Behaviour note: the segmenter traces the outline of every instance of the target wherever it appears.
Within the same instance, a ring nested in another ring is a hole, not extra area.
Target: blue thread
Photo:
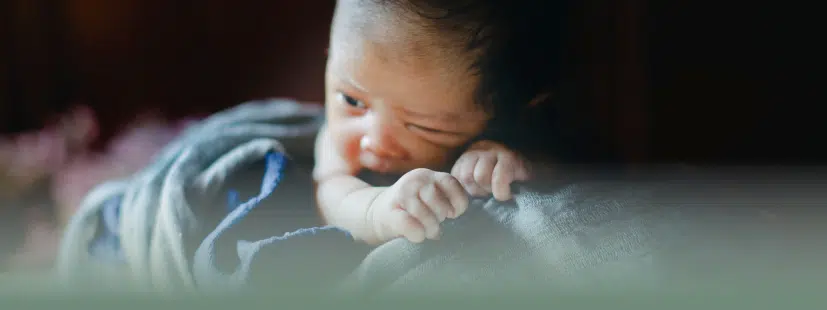
[[[305,237],[309,237],[328,232],[340,232],[348,238],[352,239],[352,235],[347,231],[335,226],[324,226],[320,227],[305,228],[286,233],[281,236],[275,236],[265,239],[253,242],[242,240],[237,241],[236,247],[240,263],[236,271],[232,276],[236,284],[246,284],[249,278],[251,268],[256,254],[263,248],[278,242],[287,241],[292,238]]]
[[[328,225],[328,226],[304,228],[291,232],[286,233],[281,236],[275,236],[265,239],[253,242],[242,240],[238,241],[238,247],[246,249],[242,252],[249,254],[245,255],[243,254],[239,256],[249,257],[250,256],[263,246],[277,242],[287,240],[290,238],[315,235],[330,231],[338,231],[344,234],[350,238],[353,236],[348,232],[338,227]]]
[[[121,246],[120,233],[119,229],[120,225],[120,216],[122,196],[116,196],[106,201],[100,212],[101,214],[102,228],[99,234],[90,244],[88,250],[90,255],[104,262],[113,263],[121,263],[125,262]]]
[[[218,285],[227,289],[224,285],[229,285],[236,288],[240,285],[244,285],[247,281],[254,256],[261,248],[277,242],[300,237],[308,237],[328,232],[343,232],[340,236],[352,239],[352,234],[337,227],[331,226],[304,228],[278,236],[252,242],[244,240],[236,240],[236,251],[241,263],[229,275],[217,269],[215,265],[215,251],[216,241],[229,229],[240,221],[262,201],[272,194],[282,179],[286,160],[285,155],[280,153],[268,153],[266,163],[265,174],[262,180],[261,191],[258,196],[252,198],[237,207],[221,221],[217,227],[202,241],[195,254],[193,271],[200,286],[207,286]]]
[[[229,190],[227,194],[227,213],[231,213],[236,208],[240,205],[239,198],[239,192],[234,190]]]
[[[266,160],[266,169],[259,195],[236,207],[228,216],[225,220],[221,222],[215,232],[220,234],[231,227],[256,207],[259,203],[270,195],[274,191],[281,181],[286,159],[282,153],[275,152],[267,153]]]
[[[202,270],[202,272],[211,273],[221,273],[213,267],[215,260],[213,253],[216,240],[226,231],[232,227],[256,207],[262,200],[266,198],[274,191],[281,181],[286,159],[283,153],[276,152],[271,152],[266,155],[265,168],[265,173],[262,180],[261,191],[259,195],[239,205],[225,217],[213,231],[208,234],[196,251],[196,269],[206,268],[209,270]],[[205,265],[200,264],[198,258],[206,259]]]
[[[295,231],[286,233],[283,236],[271,238],[271,240],[276,241],[280,241],[285,240],[292,237],[301,236],[315,235],[325,231],[338,230],[344,233],[348,236],[351,237],[350,233],[338,227],[332,226],[323,226],[321,227],[315,227],[305,228],[299,229]]]
[[[121,203],[121,197],[119,196],[114,198],[107,201],[105,206],[102,211],[103,215],[104,224],[108,231],[114,235],[119,236],[120,219]]]

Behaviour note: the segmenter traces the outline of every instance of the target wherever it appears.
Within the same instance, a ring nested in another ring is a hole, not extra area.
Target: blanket
[[[291,195],[278,194],[279,204],[278,214],[262,217],[277,219],[268,226],[277,227],[278,222],[300,225],[301,221],[315,217],[301,215],[309,209],[310,183],[307,159],[312,156],[295,156],[296,160],[286,160],[288,147],[294,154],[311,154],[314,137],[323,119],[322,107],[303,104],[288,100],[275,99],[247,103],[210,117],[189,128],[158,155],[149,166],[131,177],[101,184],[87,195],[64,233],[57,264],[58,275],[72,285],[82,277],[99,284],[101,276],[114,277],[112,281],[140,289],[195,288],[195,280],[191,271],[194,250],[227,214],[228,206],[225,198],[253,194],[249,172],[261,174],[262,163],[272,163],[267,154],[280,156],[266,176],[273,190],[283,174],[290,174],[287,186],[279,186],[279,190]],[[232,207],[238,207],[239,203],[231,202]]]
[[[474,199],[466,215],[445,222],[443,238],[417,245],[398,238],[374,249],[353,241],[346,231],[320,224],[313,209],[308,163],[295,154],[310,154],[314,132],[323,121],[320,109],[285,100],[248,103],[216,115],[189,130],[141,173],[129,179],[103,184],[86,197],[83,207],[66,231],[58,266],[62,279],[74,287],[85,277],[99,283],[130,283],[130,289],[184,289],[213,292],[254,291],[304,294],[322,292],[372,295],[386,293],[494,293],[610,289],[658,290],[667,287],[715,290],[762,284],[812,283],[824,280],[825,245],[814,237],[824,231],[813,215],[827,200],[825,183],[798,173],[793,184],[789,178],[726,178],[733,175],[747,175],[743,172],[672,174],[661,171],[653,177],[624,178],[602,173],[559,172],[533,183],[517,184],[515,200]],[[118,274],[109,282],[100,276]]]

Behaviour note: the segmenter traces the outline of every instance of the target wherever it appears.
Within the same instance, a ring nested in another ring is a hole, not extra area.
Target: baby
[[[561,21],[551,15],[560,13],[555,0],[496,1],[492,0],[448,1],[409,0],[338,0],[332,26],[326,73],[326,122],[316,141],[314,176],[319,211],[325,222],[348,230],[356,239],[376,245],[401,236],[415,243],[440,237],[440,222],[462,215],[469,205],[468,196],[492,195],[499,200],[511,199],[510,183],[530,179],[530,170],[523,155],[507,145],[506,133],[519,127],[519,115],[547,98],[557,76],[555,64],[557,50],[554,26]],[[373,186],[357,176],[366,171],[377,174],[401,176],[389,187]]]

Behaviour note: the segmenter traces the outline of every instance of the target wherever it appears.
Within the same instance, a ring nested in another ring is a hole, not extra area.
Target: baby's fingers
[[[519,168],[519,164],[512,156],[500,156],[496,166],[494,167],[492,175],[492,192],[495,199],[502,201],[510,200],[512,198],[510,185],[514,181]]]
[[[426,236],[425,228],[423,224],[406,210],[402,209],[394,209],[391,214],[390,227],[396,236],[405,238],[414,243],[420,243],[424,241]]]
[[[481,156],[477,162],[474,169],[473,173],[474,179],[476,184],[485,190],[486,194],[492,193],[493,189],[493,172],[495,168],[500,160],[495,156],[491,156],[489,153],[485,156]]]
[[[434,239],[438,238],[440,230],[440,221],[437,216],[429,207],[429,206],[419,199],[419,197],[414,197],[405,203],[405,208],[411,216],[412,215],[419,222],[424,230],[424,237],[430,239]]]
[[[478,185],[474,177],[474,172],[480,156],[472,155],[461,156],[452,168],[451,175],[461,182],[462,186],[467,193],[473,196],[484,196],[490,193]]]
[[[453,212],[447,216],[450,218],[456,218],[462,214],[467,210],[469,203],[468,193],[458,179],[452,176],[448,175],[438,180],[437,184],[439,189],[443,196],[447,198],[450,203]]]
[[[434,183],[426,186],[419,191],[419,199],[436,215],[438,222],[441,222],[454,214],[454,209],[447,195],[440,189],[438,184]],[[446,177],[453,178],[452,176],[446,174]]]

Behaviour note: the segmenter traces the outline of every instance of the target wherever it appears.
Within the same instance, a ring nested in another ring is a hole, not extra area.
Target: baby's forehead
[[[470,70],[470,61],[457,57],[454,51],[459,49],[450,48],[429,36],[411,20],[390,16],[365,16],[365,12],[353,13],[353,9],[348,8],[338,11],[331,39],[330,59],[328,69],[331,74],[363,91],[366,96],[373,100],[386,101],[424,111],[431,110],[430,106],[435,104],[439,108],[447,108],[459,104],[465,105],[470,101],[477,84],[477,78]]]
[[[333,27],[333,39],[340,38],[346,40],[363,40],[380,44],[388,51],[398,55],[392,58],[404,61],[414,58],[451,60],[451,62],[462,61],[473,55],[465,55],[462,42],[447,31],[441,31],[434,27],[434,20],[424,18],[410,9],[405,9],[405,4],[388,4],[396,1],[384,1],[368,0],[366,1],[344,1],[342,7],[337,9]]]
[[[357,61],[363,67],[368,67],[372,70],[393,70],[400,74],[408,74],[417,79],[438,79],[453,83],[456,78],[467,78],[471,72],[470,67],[472,59],[465,59],[455,53],[453,49],[449,49],[424,36],[398,29],[392,29],[399,26],[390,26],[383,31],[364,29],[365,30],[355,29],[335,35],[331,38],[330,55],[337,59],[346,58],[348,62]]]

